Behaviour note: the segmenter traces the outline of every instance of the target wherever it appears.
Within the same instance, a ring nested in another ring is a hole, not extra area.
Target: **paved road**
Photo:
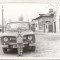
[[[23,53],[23,57],[60,57],[60,35],[52,34],[36,34],[36,49],[33,53],[33,51],[26,51]],[[17,50],[13,50],[9,52],[11,53],[4,54],[0,45],[0,57],[13,57],[17,56]]]

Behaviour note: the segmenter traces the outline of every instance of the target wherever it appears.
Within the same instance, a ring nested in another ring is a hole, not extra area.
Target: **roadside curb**
[[[35,32],[35,34],[40,35],[60,35],[60,33],[45,33]]]

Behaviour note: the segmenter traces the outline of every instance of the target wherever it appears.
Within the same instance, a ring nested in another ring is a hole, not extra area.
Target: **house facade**
[[[39,18],[38,16],[37,18],[33,19],[32,24],[35,28],[35,31],[46,32],[56,32],[56,23],[55,19],[56,21],[55,17],[55,15],[56,17],[55,12],[54,13],[52,9],[51,9],[48,14],[39,14]]]

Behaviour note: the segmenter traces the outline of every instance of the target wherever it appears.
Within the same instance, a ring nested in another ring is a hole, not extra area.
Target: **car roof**
[[[30,22],[22,21],[16,21],[14,22],[10,22],[6,24],[17,23],[28,23]]]

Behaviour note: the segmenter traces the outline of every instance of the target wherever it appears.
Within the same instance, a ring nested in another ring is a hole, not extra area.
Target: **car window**
[[[20,29],[20,30],[23,29],[29,29],[29,24],[27,23],[11,23],[7,25],[6,30],[16,30],[16,31]]]

